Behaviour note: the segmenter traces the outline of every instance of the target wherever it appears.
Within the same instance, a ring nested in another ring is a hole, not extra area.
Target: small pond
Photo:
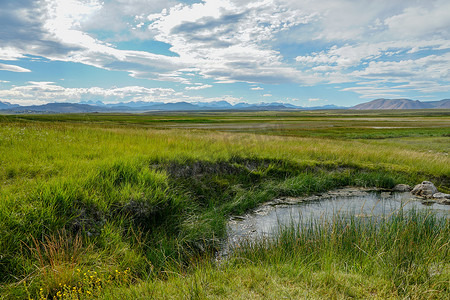
[[[372,191],[359,189],[343,189],[326,193],[322,195],[303,198],[283,198],[272,201],[261,206],[250,213],[243,216],[232,217],[229,222],[227,228],[228,238],[223,248],[222,255],[227,255],[230,247],[237,244],[244,239],[249,240],[264,237],[269,237],[277,233],[277,230],[284,225],[297,224],[300,222],[308,222],[312,219],[331,219],[333,215],[339,214],[343,216],[355,216],[365,218],[373,218],[386,216],[401,209],[405,212],[413,210],[430,210],[441,216],[450,217],[450,205],[444,205],[432,202],[424,202],[408,193]]]

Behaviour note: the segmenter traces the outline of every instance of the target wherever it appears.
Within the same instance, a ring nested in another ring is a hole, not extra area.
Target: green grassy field
[[[389,219],[380,227],[354,222],[350,231],[326,231],[330,224],[322,224],[307,235],[301,230],[289,230],[276,241],[243,249],[225,263],[218,264],[212,259],[226,233],[225,226],[229,216],[243,213],[259,204],[280,196],[301,196],[345,186],[390,188],[399,183],[416,184],[423,180],[431,180],[442,192],[450,192],[450,111],[427,110],[423,111],[368,111],[189,113],[138,115],[93,114],[83,115],[16,115],[0,116],[0,293],[4,299],[49,299],[132,298],[345,298],[379,298],[448,299],[450,293],[449,222],[417,214]],[[378,236],[390,237],[380,243]]]

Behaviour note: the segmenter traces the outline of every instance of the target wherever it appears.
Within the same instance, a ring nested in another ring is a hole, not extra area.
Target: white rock
[[[434,194],[438,193],[438,191],[434,184],[429,181],[424,181],[420,184],[416,185],[412,191],[410,192],[414,195],[415,195],[427,198],[432,198]]]
[[[393,191],[400,192],[408,192],[412,190],[411,186],[410,186],[406,184],[396,184],[398,185],[394,186]]]
[[[433,193],[433,198],[440,199],[450,199],[450,194],[448,194],[439,192],[434,194]]]

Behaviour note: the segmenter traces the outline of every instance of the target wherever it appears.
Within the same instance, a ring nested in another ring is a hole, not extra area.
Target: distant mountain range
[[[303,107],[290,104],[274,102],[275,103],[262,103],[256,104],[240,103],[233,105],[225,101],[207,102],[196,102],[192,103],[184,102],[169,103],[157,102],[143,102],[139,101],[129,102],[124,102],[112,104],[106,104],[100,101],[89,101],[78,103],[50,103],[42,105],[22,106],[16,105],[12,105],[6,102],[0,102],[0,113],[15,114],[38,113],[42,114],[59,113],[82,113],[105,112],[119,112],[140,113],[160,111],[213,111],[224,110],[247,111],[270,111],[293,110],[307,110],[330,109],[341,109],[346,108],[332,105],[309,107]]]
[[[18,107],[20,105],[12,104],[8,103],[10,102],[1,102],[0,100],[0,110],[14,108],[14,107]]]
[[[71,103],[48,103],[50,104],[27,106],[18,106],[10,107],[6,109],[1,109],[0,112],[13,113],[44,113],[42,114],[49,113],[89,113],[102,111],[106,111],[108,109],[101,108],[94,106],[85,104]]]
[[[450,99],[446,99],[438,101],[430,101],[422,102],[418,100],[402,99],[378,99],[365,103],[359,104],[350,108],[357,110],[364,110],[397,109],[437,109],[442,108],[440,109],[450,108]]]
[[[291,104],[278,102],[268,103],[249,104],[244,102],[233,105],[226,101],[206,102],[195,102],[191,103],[185,102],[168,103],[158,102],[145,102],[141,101],[123,102],[112,104],[107,104],[100,101],[90,101],[78,103],[50,103],[42,105],[22,106],[0,101],[0,113],[9,114],[30,114],[37,113],[41,114],[60,113],[74,113],[117,112],[140,113],[160,111],[255,111],[272,111],[295,110],[323,110],[344,109],[367,110],[392,109],[439,109],[450,108],[450,99],[422,102],[417,100],[401,99],[377,99],[372,101],[351,107],[343,107],[332,105],[328,105],[312,107],[302,107]]]

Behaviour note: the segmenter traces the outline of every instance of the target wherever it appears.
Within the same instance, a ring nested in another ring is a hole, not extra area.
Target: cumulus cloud
[[[160,55],[144,51],[122,50],[116,49],[112,45],[97,39],[81,30],[81,22],[94,17],[96,12],[101,9],[103,3],[96,0],[83,1],[71,0],[47,0],[38,3],[31,1],[20,1],[13,5],[4,2],[0,2],[0,26],[2,30],[0,37],[0,59],[13,60],[30,55],[43,57],[53,60],[75,62],[110,70],[125,71],[140,77],[157,79],[158,75],[185,67],[184,63],[179,58]]]
[[[108,36],[107,41],[112,42],[125,41],[135,39],[147,40],[153,38],[153,33],[146,30],[143,22],[148,14],[160,12],[162,9],[176,5],[177,1],[167,0],[109,0],[102,3],[101,7],[95,11],[92,17],[84,20],[80,24],[80,28],[84,31],[97,32],[95,31],[108,32]]]
[[[59,102],[76,102],[94,100],[104,101],[108,103],[127,101],[144,101],[148,102],[163,101],[170,102],[177,98],[179,95],[176,91],[170,88],[147,88],[139,86],[114,87],[108,88],[95,87],[85,88],[68,88],[58,85],[53,82],[38,82],[30,81],[28,84],[0,90],[0,98],[7,99],[12,103],[21,104],[26,104],[33,103],[34,99],[39,99],[40,103]]]
[[[148,88],[140,86],[111,87],[109,88],[98,87],[80,88],[68,88],[57,84],[53,82],[46,82],[30,81],[26,84],[4,89],[0,89],[0,99],[8,99],[9,103],[24,105],[32,105],[56,102],[65,102],[76,103],[86,101],[101,101],[105,103],[112,103],[136,101],[153,102],[161,102],[170,103],[183,101],[190,102],[209,102],[226,101],[232,104],[242,102],[242,98],[229,95],[223,95],[218,97],[190,96],[184,94],[171,88]]]
[[[141,14],[134,17],[141,20],[139,28],[145,28],[154,35],[154,39],[172,45],[171,51],[177,53],[179,57],[167,56],[144,51],[120,50],[84,31],[92,20],[105,9],[105,4],[97,0],[46,0],[37,4],[31,1],[25,1],[17,5],[0,4],[5,17],[0,23],[9,33],[1,37],[0,54],[13,59],[27,55],[43,56],[49,59],[81,63],[109,70],[127,71],[134,77],[162,80],[165,74],[173,75],[175,71],[193,66],[197,68],[199,75],[209,78],[215,78],[218,82],[237,81],[274,83],[287,81],[294,82],[301,82],[308,79],[302,72],[284,63],[281,54],[266,45],[276,33],[309,21],[309,16],[297,11],[292,11],[276,3],[268,1],[251,1],[242,6],[227,0],[208,0],[190,5],[180,4],[164,9],[159,13],[148,15],[145,23]],[[132,2],[126,0],[125,6],[129,7]]]
[[[229,0],[206,0],[205,2],[188,5],[180,4],[158,14],[152,14],[148,16],[149,30],[156,32],[155,39],[172,45],[171,51],[176,52],[185,62],[190,62],[199,68],[199,74],[207,78],[211,77],[221,82],[237,82],[235,81],[272,83],[287,82],[300,82],[309,80],[307,75],[283,62],[283,58],[279,52],[268,47],[268,43],[274,38],[276,34],[297,25],[307,23],[312,16],[303,13],[299,10],[291,10],[277,2],[267,1],[250,1],[237,3]]]
[[[257,86],[259,87],[253,87],[249,89],[252,90],[257,90],[255,91],[260,90],[264,90],[264,88]]]
[[[24,0],[22,1],[1,1],[0,4],[0,58],[5,59],[10,59],[14,60],[18,58],[24,57],[24,54],[41,55],[45,56],[49,55],[63,55],[73,50],[80,48],[67,45],[61,43],[44,28],[44,23],[47,18],[47,2],[39,2],[31,0]]]

